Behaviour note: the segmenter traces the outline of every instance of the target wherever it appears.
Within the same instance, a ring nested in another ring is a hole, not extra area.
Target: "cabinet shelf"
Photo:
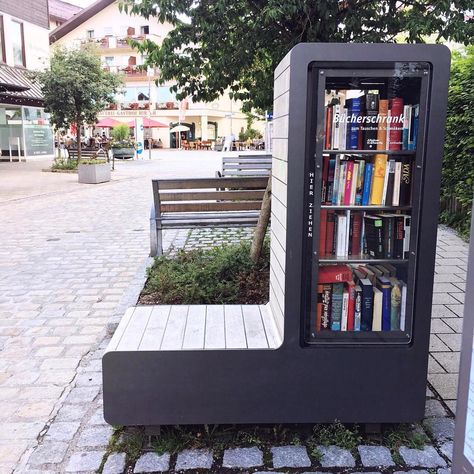
[[[387,206],[369,205],[365,206],[359,205],[321,205],[321,209],[334,210],[344,210],[367,211],[395,211],[400,210],[407,211],[411,210],[411,206]]]
[[[416,154],[416,150],[338,150],[324,149],[322,154],[349,154],[368,155],[383,154],[387,155],[402,156],[406,155],[413,156]]]

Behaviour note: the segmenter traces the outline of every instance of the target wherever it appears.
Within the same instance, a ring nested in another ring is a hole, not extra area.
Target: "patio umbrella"
[[[143,127],[146,128],[167,128],[169,125],[166,124],[149,118],[144,116],[143,121]],[[130,128],[134,128],[135,126],[135,120],[131,120],[127,124]]]
[[[174,133],[185,132],[190,130],[190,128],[184,125],[180,125],[176,126],[171,129],[170,128],[170,133]]]
[[[95,124],[95,127],[110,128],[112,128],[121,123],[121,122],[118,121],[111,118],[104,118]]]

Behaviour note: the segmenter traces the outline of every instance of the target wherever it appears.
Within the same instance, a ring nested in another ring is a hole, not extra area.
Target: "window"
[[[149,34],[149,25],[145,25],[140,27],[140,31],[141,35],[145,35]]]
[[[14,65],[26,67],[25,55],[24,38],[23,24],[16,21],[12,21],[11,30],[11,42],[13,47],[13,51]]]
[[[105,60],[105,62],[107,66],[113,66],[114,64],[114,59],[116,58],[112,57],[107,57],[106,55]]]
[[[5,62],[6,62],[5,51],[4,29],[3,22],[3,16],[0,16],[0,61]]]
[[[113,36],[113,28],[111,27],[105,27],[104,30],[104,36]]]
[[[94,39],[94,30],[87,30],[86,36],[87,34],[87,39]]]

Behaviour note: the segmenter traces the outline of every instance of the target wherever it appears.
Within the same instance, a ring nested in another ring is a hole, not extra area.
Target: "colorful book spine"
[[[334,184],[334,180],[335,164],[336,160],[332,158],[329,161],[329,165],[327,181],[326,189],[327,187],[326,199],[325,203],[331,203],[332,201],[333,192]]]
[[[319,244],[319,252],[320,256],[321,256],[325,255],[326,251],[326,245],[327,223],[327,218],[328,210],[324,209],[323,208],[320,212],[320,220],[319,225],[320,229]]]
[[[406,157],[403,157],[401,163],[400,191],[399,206],[405,206],[410,204],[411,191],[412,175],[412,167],[410,158]]]
[[[385,99],[381,99],[379,102],[379,109],[378,113],[379,119],[377,134],[377,141],[376,150],[387,150],[387,131],[388,125],[387,121],[388,113],[389,102]]]
[[[375,150],[377,146],[378,127],[376,121],[377,116],[379,111],[379,95],[378,91],[369,91],[366,95],[366,115],[368,118],[368,123],[364,125],[363,130],[363,149],[371,150]]]
[[[347,331],[348,329],[348,315],[349,297],[349,293],[347,289],[343,289],[342,305],[341,326],[341,331]]]
[[[419,105],[414,105],[412,109],[412,118],[411,135],[408,149],[411,150],[416,150],[417,140],[418,131],[419,125]]]
[[[390,281],[387,277],[382,276],[378,280],[379,284],[379,288],[382,293],[382,331],[390,331],[391,327],[391,293],[392,287]]]
[[[405,104],[403,113],[404,121],[403,119],[402,141],[402,146],[403,150],[409,150],[411,122],[411,118],[412,106],[410,105],[406,105]]]
[[[361,288],[358,284],[355,288],[355,298],[354,319],[354,331],[360,331],[361,329],[362,304],[362,290]]]
[[[391,279],[392,284],[391,301],[391,331],[396,331],[400,330],[400,315],[402,294],[401,290],[400,283],[395,277]]]
[[[361,279],[359,283],[362,290],[361,331],[372,331],[373,309],[373,287],[371,282],[367,279]]]
[[[326,239],[325,254],[327,255],[332,255],[334,237],[335,223],[335,212],[333,211],[328,211],[327,215],[326,234]]]
[[[353,150],[358,149],[359,145],[359,139],[360,123],[358,123],[358,118],[361,114],[361,97],[350,99],[348,107],[348,114],[349,118],[348,123],[347,149]]]
[[[337,150],[340,148],[339,137],[340,139],[340,131],[339,129],[341,125],[340,118],[340,111],[341,107],[339,104],[335,104],[333,108],[333,112],[332,135],[332,149]]]
[[[333,206],[338,204],[339,184],[340,178],[339,176],[341,171],[341,163],[340,156],[338,155],[335,160],[334,182],[333,187],[332,202]]]
[[[325,149],[331,149],[331,143],[332,123],[332,113],[333,109],[332,106],[326,106],[326,116],[325,137]]]
[[[323,289],[322,285],[318,285],[317,288],[317,299],[316,316],[316,320],[315,325],[316,331],[320,331],[321,330],[322,310],[323,303],[322,302],[322,295]]]
[[[341,283],[351,281],[353,277],[352,274],[352,269],[347,265],[329,265],[325,266],[321,266],[319,269],[318,278],[318,284],[329,283]]]
[[[400,204],[400,198],[401,176],[402,164],[400,161],[396,161],[398,162],[395,162],[395,166],[394,185],[392,199],[392,205],[395,206],[399,206]]]
[[[331,331],[341,331],[342,310],[343,300],[343,295],[344,285],[341,283],[336,283],[332,285],[331,317]]]
[[[348,161],[346,165],[346,172],[344,188],[343,203],[345,205],[351,205],[352,184],[354,180],[354,162],[352,161]]]
[[[375,155],[373,176],[372,181],[372,187],[371,191],[370,204],[375,205],[381,205],[382,203],[387,160],[387,155],[381,154]]]
[[[362,160],[358,162],[358,164],[357,183],[355,197],[355,205],[362,205],[362,201],[364,186],[365,166],[365,162],[366,161]]]
[[[332,284],[323,284],[322,287],[322,303],[321,326],[321,330],[331,330],[330,324],[331,318],[331,308]]]
[[[373,164],[369,163],[368,162],[365,166],[364,176],[363,183],[363,188],[361,205],[365,206],[369,205],[370,195],[371,194],[373,169]]]
[[[356,296],[356,287],[354,282],[348,282],[347,288],[348,290],[348,305],[347,328],[348,331],[354,331],[355,308]]]
[[[397,97],[392,99],[391,100],[391,114],[389,138],[389,150],[402,150],[402,141],[403,119],[404,102],[402,98]]]

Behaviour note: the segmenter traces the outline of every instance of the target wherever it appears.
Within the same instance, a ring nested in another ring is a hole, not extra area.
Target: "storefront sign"
[[[49,125],[24,125],[24,131],[26,151],[26,156],[49,155],[54,154],[54,146],[52,130]]]

